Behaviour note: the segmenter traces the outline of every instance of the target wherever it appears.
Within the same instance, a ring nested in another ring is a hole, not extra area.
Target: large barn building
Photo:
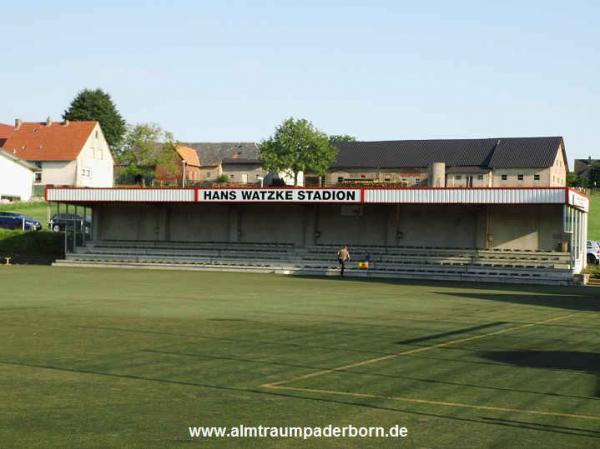
[[[430,178],[432,164],[439,162],[444,164],[445,170],[438,182],[437,187],[552,187],[565,186],[568,167],[564,143],[562,137],[535,137],[527,138],[456,139],[450,140],[419,140],[372,142],[351,142],[338,144],[338,155],[327,176],[326,183],[332,185],[346,181],[372,181],[401,183],[408,186],[435,185]]]
[[[457,159],[456,151],[467,156],[472,152],[456,145],[445,154],[434,154],[422,163],[431,164],[422,176],[431,185],[377,187],[271,188],[104,189],[49,188],[46,199],[71,212],[92,209],[92,234],[79,245],[67,244],[70,250],[63,265],[104,265],[313,274],[335,274],[336,252],[340,245],[349,244],[354,262],[369,260],[369,269],[361,270],[354,264],[348,274],[359,276],[569,284],[585,265],[585,246],[589,200],[582,194],[566,187],[557,160],[564,164],[564,145],[559,137],[555,153],[547,148],[537,159],[527,156],[533,175],[538,172],[543,179],[540,186],[446,186],[448,168],[476,166],[464,163],[478,160]],[[512,170],[509,163],[494,163],[492,153],[490,177],[502,179],[502,172]],[[499,162],[509,159],[507,153],[497,152]],[[514,141],[511,152],[521,151]],[[560,179],[552,186],[552,176]],[[532,147],[526,145],[522,151],[530,151]],[[81,241],[73,235],[73,242]]]

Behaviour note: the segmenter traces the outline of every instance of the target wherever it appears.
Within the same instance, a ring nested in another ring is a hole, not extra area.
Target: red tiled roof
[[[196,166],[200,166],[200,163],[197,152],[192,148],[185,146],[177,146],[177,152],[180,156],[186,163],[188,165]]]
[[[13,126],[8,125],[0,123],[0,138],[6,138],[10,132],[12,132],[14,128]]]
[[[96,125],[97,121],[72,121],[67,124],[63,122],[52,123],[49,127],[43,122],[23,122],[18,129],[8,125],[0,125],[0,143],[5,151],[8,151],[20,158],[29,161],[71,161],[76,159]]]
[[[2,147],[8,136],[12,131],[14,129],[12,126],[0,123],[0,147]]]

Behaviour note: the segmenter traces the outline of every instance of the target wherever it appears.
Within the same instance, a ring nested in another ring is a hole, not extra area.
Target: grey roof
[[[337,144],[338,154],[332,166],[333,169],[346,168],[395,168],[426,167],[435,162],[444,162],[450,167],[527,168],[541,168],[553,165],[558,150],[563,141],[562,137],[533,137],[525,138],[450,139],[434,140],[379,141],[375,142],[347,142]]]
[[[587,176],[589,171],[590,171],[595,163],[600,162],[600,159],[591,159],[591,157],[586,159],[575,159],[574,168],[575,174],[580,175]]]
[[[226,158],[222,160],[222,164],[241,165],[261,165],[261,161],[257,159],[253,159],[243,158],[235,157],[237,158]]]
[[[234,158],[256,161],[258,161],[258,155],[260,150],[260,146],[253,142],[233,142],[211,143],[201,143],[185,143],[185,145],[191,147],[196,150],[201,165],[218,165],[225,159],[230,159]]]

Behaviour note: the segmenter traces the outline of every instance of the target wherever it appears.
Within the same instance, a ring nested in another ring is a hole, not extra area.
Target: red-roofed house
[[[3,150],[35,165],[38,169],[35,179],[35,184],[42,185],[63,185],[85,187],[113,187],[113,158],[98,121],[67,121],[54,123],[49,119],[45,122],[23,122],[17,119],[14,126],[0,124],[0,146]]]

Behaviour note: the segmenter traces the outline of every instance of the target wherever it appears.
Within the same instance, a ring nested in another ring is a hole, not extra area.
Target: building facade
[[[0,149],[0,199],[27,201],[31,199],[35,167],[32,165],[20,159],[13,154]]]
[[[233,183],[253,184],[260,183],[259,178],[265,176],[264,170],[262,170],[261,163],[259,159],[260,146],[256,143],[252,142],[224,142],[220,143],[190,143],[185,144],[196,151],[200,166],[200,177],[203,182],[214,182],[225,176]]]

